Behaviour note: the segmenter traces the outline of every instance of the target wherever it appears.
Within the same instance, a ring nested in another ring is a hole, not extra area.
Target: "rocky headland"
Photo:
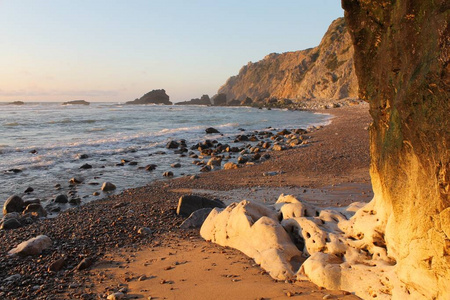
[[[160,89],[156,90],[153,90],[147,93],[140,98],[134,99],[136,100],[126,102],[127,105],[146,104],[157,104],[168,105],[172,105],[172,103],[169,98],[169,97],[164,89]]]
[[[346,103],[346,99],[356,99],[358,95],[358,87],[353,60],[354,51],[350,35],[344,18],[339,18],[332,23],[318,47],[304,50],[279,54],[275,53],[270,54],[260,61],[254,63],[250,62],[240,70],[238,75],[230,77],[227,81],[218,91],[218,95],[213,98],[214,105],[239,105],[243,103],[258,106],[285,106],[295,103],[302,104],[306,107],[311,107],[311,103],[318,102],[322,105],[332,104],[341,102]]]

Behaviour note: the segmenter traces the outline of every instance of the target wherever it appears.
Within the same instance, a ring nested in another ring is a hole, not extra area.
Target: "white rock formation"
[[[329,289],[350,291],[365,299],[390,299],[423,298],[420,294],[400,281],[396,273],[396,261],[387,251],[384,235],[386,224],[383,212],[374,211],[376,199],[367,204],[355,203],[346,208],[328,209],[319,210],[309,203],[303,202],[290,195],[281,195],[272,208],[244,200],[238,204],[234,203],[222,210],[214,209],[205,221],[200,232],[203,238],[221,245],[236,248],[251,257],[275,279],[283,280],[294,278],[299,280],[308,279],[318,285]]]

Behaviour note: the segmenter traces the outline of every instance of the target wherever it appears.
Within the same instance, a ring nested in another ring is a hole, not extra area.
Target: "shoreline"
[[[367,202],[371,200],[370,178],[368,173],[369,159],[367,126],[370,121],[367,105],[361,105],[322,111],[335,115],[331,124],[311,133],[311,141],[307,147],[277,152],[270,151],[272,158],[262,163],[235,170],[221,170],[199,175],[197,180],[184,177],[158,181],[147,186],[125,190],[119,194],[91,202],[79,207],[69,209],[53,219],[41,220],[29,226],[13,230],[0,232],[0,236],[4,242],[0,247],[0,284],[6,277],[19,273],[25,273],[20,281],[27,284],[8,287],[7,292],[0,289],[0,296],[11,299],[19,295],[25,299],[37,299],[50,295],[57,299],[66,297],[89,299],[93,299],[103,292],[99,276],[98,268],[102,265],[104,258],[122,248],[134,252],[165,249],[164,247],[176,247],[177,241],[194,241],[191,246],[207,243],[199,240],[197,230],[180,230],[178,227],[184,219],[175,215],[176,204],[179,197],[190,192],[198,194],[202,191],[207,195],[219,194],[222,199],[229,197],[230,201],[237,198],[246,191],[259,197],[257,193],[264,194],[276,188],[276,193],[284,189],[290,190],[311,201],[322,202],[322,205],[347,205],[355,200]],[[53,241],[53,248],[44,251],[40,258],[23,259],[6,257],[6,252],[19,243],[38,234],[47,234]],[[95,260],[94,271],[74,271],[75,266],[86,256]],[[61,257],[65,257],[65,265],[62,270],[56,273],[50,273],[46,270],[49,264]],[[152,235],[139,235],[138,230],[146,226],[152,230]],[[263,176],[263,172],[284,171],[274,176]],[[316,287],[317,293],[323,296],[324,292]],[[334,296],[343,294],[335,291]],[[254,274],[261,277],[269,275]],[[315,290],[313,285],[307,289]]]

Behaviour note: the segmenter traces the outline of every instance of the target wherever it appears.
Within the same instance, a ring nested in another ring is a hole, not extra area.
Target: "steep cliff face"
[[[360,97],[370,102],[370,112],[374,121],[371,127],[371,174],[375,195],[374,210],[385,225],[385,238],[388,255],[395,259],[398,278],[404,283],[406,291],[412,298],[439,299],[450,299],[450,123],[450,87],[450,31],[449,26],[450,6],[447,0],[403,0],[379,1],[343,0],[342,4],[355,48],[355,63],[360,89]]]
[[[332,23],[318,47],[301,51],[291,52],[280,54],[273,53],[268,55],[262,60],[255,63],[249,63],[241,69],[238,75],[232,77],[219,89],[218,93],[226,94],[228,102],[234,99],[241,101],[249,97],[254,100],[260,100],[272,98],[300,100],[317,98],[324,99],[341,99],[349,97],[356,98],[358,93],[356,76],[353,65],[353,48],[344,18],[339,18]]]

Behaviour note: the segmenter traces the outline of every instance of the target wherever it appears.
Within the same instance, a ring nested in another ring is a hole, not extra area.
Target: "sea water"
[[[206,139],[217,140],[222,143],[232,143],[236,135],[272,127],[277,129],[292,128],[303,128],[326,124],[331,119],[329,115],[301,111],[271,110],[242,107],[170,106],[146,105],[125,105],[118,103],[92,103],[88,106],[82,105],[62,105],[58,103],[31,103],[20,106],[12,105],[0,105],[0,206],[10,195],[17,194],[27,199],[34,198],[49,201],[57,195],[68,193],[70,178],[77,177],[83,179],[84,184],[77,186],[77,192],[84,203],[95,198],[92,193],[99,190],[102,182],[109,181],[115,184],[118,192],[128,188],[143,186],[161,178],[164,171],[172,171],[176,177],[199,172],[200,167],[192,164],[192,158],[179,156],[164,147],[171,140],[185,139],[188,147]],[[138,166],[117,166],[122,159],[138,162]],[[157,164],[156,170],[150,172],[137,168],[150,164]],[[205,128],[215,127],[221,134],[205,134]],[[83,170],[79,167],[86,163],[93,165],[92,169]],[[26,196],[23,192],[30,186],[35,190]],[[181,163],[181,168],[171,168],[170,165],[177,162]],[[88,154],[88,159],[79,159],[79,154]],[[56,184],[62,185],[60,190],[55,189]],[[15,174],[12,169],[22,170]]]

